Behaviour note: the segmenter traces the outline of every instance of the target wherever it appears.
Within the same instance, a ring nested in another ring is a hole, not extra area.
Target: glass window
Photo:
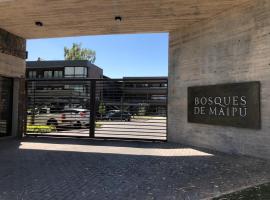
[[[87,77],[87,71],[86,67],[75,67],[75,77]]]
[[[85,67],[65,67],[65,77],[87,77],[87,68]]]
[[[44,71],[44,78],[52,78],[52,71]]]
[[[153,100],[166,100],[166,96],[164,95],[152,95],[151,98]]]
[[[65,67],[65,77],[73,77],[74,75],[74,67]]]
[[[84,90],[83,85],[74,85],[73,87],[74,91],[83,92],[83,88]]]
[[[84,72],[84,67],[75,67],[75,76],[78,77],[83,76]]]
[[[29,71],[28,77],[31,78],[36,78],[37,76],[37,72],[35,71]]]
[[[160,87],[160,84],[158,83],[154,83],[150,86],[153,87]]]
[[[54,77],[57,78],[62,78],[63,76],[63,71],[54,71]]]
[[[83,85],[64,85],[64,89],[67,90],[69,90],[81,92],[85,92],[86,89],[85,88]]]
[[[149,85],[150,84],[144,83],[140,83],[142,84],[139,83],[137,84],[135,84],[137,88],[148,87]]]

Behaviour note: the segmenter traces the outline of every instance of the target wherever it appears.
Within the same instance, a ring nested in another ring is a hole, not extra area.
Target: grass
[[[97,128],[101,128],[102,126],[102,124],[97,122],[95,124],[96,129]]]
[[[30,133],[50,133],[54,131],[56,131],[56,127],[55,126],[41,125],[27,125],[27,132]]]
[[[56,132],[57,130],[58,129],[54,126],[44,125],[27,125],[27,133],[47,133]],[[98,123],[96,123],[95,127],[97,128],[101,128],[102,126],[102,124]]]

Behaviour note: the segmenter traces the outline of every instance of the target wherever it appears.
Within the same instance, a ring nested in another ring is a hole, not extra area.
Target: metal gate
[[[70,79],[64,78],[62,79],[31,79],[27,80],[27,114],[26,135],[68,137],[114,138],[125,139],[162,140],[167,140],[167,79],[161,78],[134,78],[112,79]]]

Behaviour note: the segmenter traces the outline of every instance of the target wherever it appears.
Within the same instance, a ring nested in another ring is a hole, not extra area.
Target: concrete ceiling
[[[84,35],[117,34],[118,33],[133,33],[166,32],[183,27],[187,26],[198,21],[210,18],[224,11],[233,7],[238,6],[250,0],[0,0],[0,27],[10,32],[25,38],[37,38],[58,37]],[[39,27],[35,25],[36,20],[44,23],[44,27]],[[119,15],[124,19],[120,22],[116,22],[114,18]]]

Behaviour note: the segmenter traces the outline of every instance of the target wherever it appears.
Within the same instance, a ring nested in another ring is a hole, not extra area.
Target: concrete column
[[[13,101],[12,124],[12,137],[21,137],[23,132],[25,113],[25,73],[26,43],[25,39],[12,34],[0,28],[0,76],[8,77],[13,79]]]
[[[209,20],[199,22],[189,27],[176,31],[170,33],[170,56],[169,77],[168,140],[172,142],[178,142],[230,153],[247,155],[270,159],[270,65],[270,60],[269,56],[270,50],[270,0],[256,0],[250,5],[245,5],[231,9]],[[247,81],[261,81],[261,108],[262,130],[257,130],[188,123],[187,120],[187,88],[191,86],[210,85],[224,83],[231,83],[243,82]]]

